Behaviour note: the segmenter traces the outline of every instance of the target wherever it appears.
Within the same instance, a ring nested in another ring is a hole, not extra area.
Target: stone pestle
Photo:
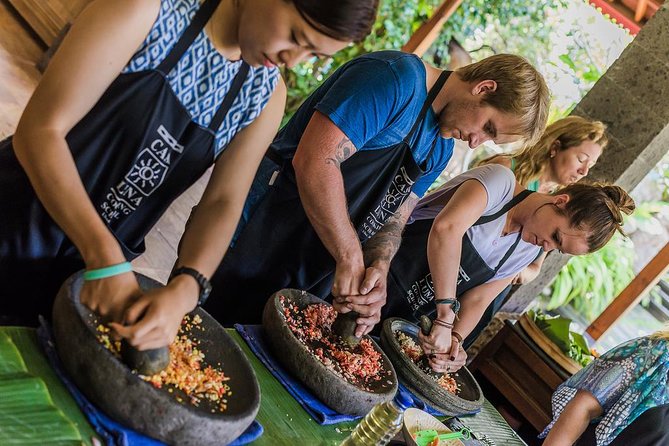
[[[121,343],[121,356],[123,361],[130,369],[135,370],[141,375],[150,376],[160,372],[169,365],[170,359],[168,347],[164,347],[140,351],[135,348],[124,339]]]
[[[357,312],[351,311],[347,313],[338,313],[338,314],[331,328],[334,333],[342,338],[345,343],[350,347],[354,347],[358,345],[361,339],[355,336],[355,332],[357,325],[356,321],[359,316]]]

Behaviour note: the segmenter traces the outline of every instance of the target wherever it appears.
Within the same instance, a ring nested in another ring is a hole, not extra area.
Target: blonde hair
[[[527,145],[534,143],[539,137],[546,124],[550,100],[550,93],[543,77],[527,60],[519,56],[508,54],[498,54],[469,65],[457,69],[456,73],[460,79],[466,82],[480,82],[486,80],[494,80],[498,86],[495,90],[485,94],[483,102],[502,112],[517,116],[520,120],[520,133]]]
[[[650,338],[655,339],[660,339],[669,340],[669,324],[665,324],[662,329],[659,330],[650,335]]]
[[[479,164],[485,164],[498,157],[516,161],[514,172],[517,182],[526,187],[533,181],[538,180],[545,171],[550,162],[552,147],[558,142],[557,150],[562,151],[579,145],[585,141],[589,140],[599,145],[604,149],[609,141],[606,135],[606,127],[601,121],[593,121],[577,116],[569,116],[553,123],[547,127],[537,143],[512,153],[493,156],[484,160]]]
[[[625,235],[622,229],[623,221],[623,214],[629,215],[635,210],[635,202],[624,189],[619,186],[601,183],[574,183],[557,190],[553,195],[564,194],[569,195],[570,199],[566,202],[564,210],[557,208],[558,212],[568,217],[572,227],[588,230],[589,234],[587,238],[588,252],[593,252],[604,246],[610,239],[616,231]]]

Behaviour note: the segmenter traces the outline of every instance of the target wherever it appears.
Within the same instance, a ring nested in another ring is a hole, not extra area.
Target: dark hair
[[[554,194],[567,194],[570,198],[565,206],[564,213],[570,220],[573,227],[587,230],[589,234],[587,240],[589,252],[593,252],[604,246],[617,231],[625,235],[622,229],[623,221],[623,214],[631,215],[635,208],[635,203],[625,190],[618,186],[599,183],[585,183],[581,182],[569,185],[555,192]]]
[[[302,17],[308,24],[321,33],[336,40],[357,42],[362,41],[370,32],[375,21],[379,0],[291,0]]]

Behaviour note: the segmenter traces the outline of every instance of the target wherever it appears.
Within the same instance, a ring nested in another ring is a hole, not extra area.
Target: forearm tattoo
[[[337,145],[335,152],[334,157],[328,157],[325,161],[326,163],[334,165],[339,168],[341,163],[347,159],[355,153],[356,149],[352,142],[347,137],[343,137],[341,141]]]
[[[365,243],[363,247],[364,260],[366,267],[375,262],[380,262],[389,263],[397,252],[400,246],[402,238],[402,233],[409,216],[418,201],[418,198],[410,195],[393,216],[388,219],[380,230]]]

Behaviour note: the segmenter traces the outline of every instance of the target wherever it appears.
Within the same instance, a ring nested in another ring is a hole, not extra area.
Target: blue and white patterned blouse
[[[203,30],[168,76],[169,83],[179,100],[188,111],[194,122],[205,127],[209,125],[241,65],[241,61],[229,61],[218,53]],[[159,14],[146,39],[125,68],[122,73],[131,73],[156,68],[176,43],[189,24],[199,6],[199,0],[162,0]],[[226,117],[216,133],[215,157],[219,155],[236,134],[251,123],[260,113],[268,101],[277,83],[279,72],[277,68],[251,67],[246,80]]]
[[[633,339],[614,348],[601,356],[560,385],[552,397],[553,420],[540,435],[542,438],[547,435],[560,415],[579,390],[589,391],[598,401],[603,409],[603,414],[595,429],[596,446],[605,446],[612,442],[620,432],[646,410],[669,403],[668,375],[669,371],[669,340],[652,336]]]

